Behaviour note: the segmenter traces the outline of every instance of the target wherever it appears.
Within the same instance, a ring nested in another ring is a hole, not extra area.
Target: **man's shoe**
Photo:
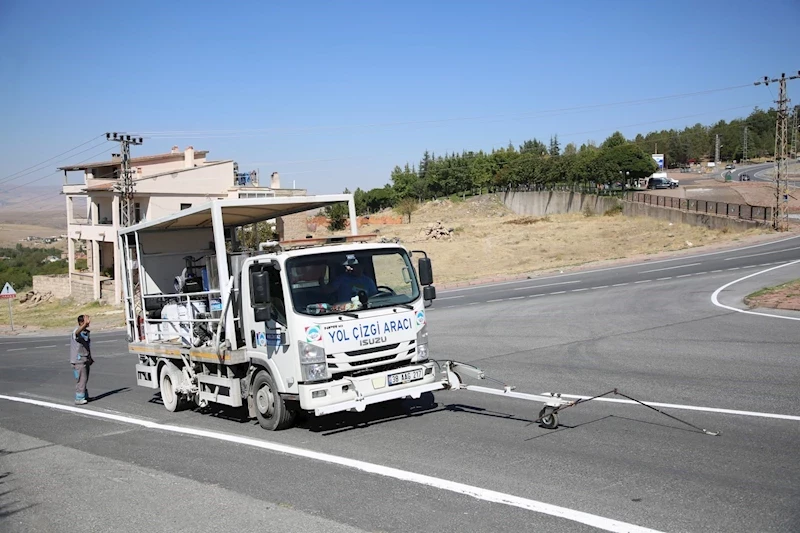
[[[83,405],[88,403],[86,399],[77,399],[79,400],[75,400],[75,405]]]

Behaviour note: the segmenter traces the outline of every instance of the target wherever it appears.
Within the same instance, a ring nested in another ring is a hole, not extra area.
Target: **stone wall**
[[[94,293],[92,284],[83,282],[79,280],[73,279],[71,286],[72,296],[73,300],[83,303],[86,302],[90,302],[94,300]]]
[[[71,293],[70,283],[68,275],[56,275],[50,276],[38,275],[33,277],[33,291],[40,293],[52,293],[55,298],[62,299],[70,297]]]

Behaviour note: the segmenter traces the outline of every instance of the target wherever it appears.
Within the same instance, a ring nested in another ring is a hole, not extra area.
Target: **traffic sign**
[[[0,293],[0,299],[12,298],[16,298],[17,294],[11,285],[7,282]]]

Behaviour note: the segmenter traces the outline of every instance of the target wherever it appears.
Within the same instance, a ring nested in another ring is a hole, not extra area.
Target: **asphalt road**
[[[596,401],[563,411],[559,429],[549,431],[534,424],[540,405],[465,391],[436,393],[434,403],[407,402],[400,408],[377,407],[364,413],[310,419],[287,432],[267,433],[234,409],[167,413],[153,391],[135,387],[134,357],[127,354],[120,333],[95,335],[96,357],[89,385],[95,401],[77,409],[70,404],[73,386],[65,338],[0,339],[0,395],[44,403],[40,406],[0,398],[0,530],[13,531],[199,530],[334,531],[636,531],[637,527],[663,531],[800,531],[800,374],[798,313],[783,312],[784,318],[741,313],[711,303],[716,289],[718,304],[738,308],[743,296],[760,287],[800,277],[800,237],[751,248],[441,293],[429,314],[432,356],[471,362],[522,392],[556,391],[568,395],[594,395],[616,388],[634,398],[673,405],[662,410],[698,427],[722,432],[721,436],[708,436],[681,422],[635,404]]]

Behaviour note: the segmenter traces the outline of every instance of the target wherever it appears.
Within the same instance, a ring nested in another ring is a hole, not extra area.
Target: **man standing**
[[[93,362],[91,355],[90,340],[90,332],[88,328],[90,324],[90,317],[87,315],[81,315],[77,317],[78,327],[73,331],[70,343],[70,361],[76,381],[75,404],[80,405],[86,404],[89,400],[87,385],[90,371],[90,367]]]

